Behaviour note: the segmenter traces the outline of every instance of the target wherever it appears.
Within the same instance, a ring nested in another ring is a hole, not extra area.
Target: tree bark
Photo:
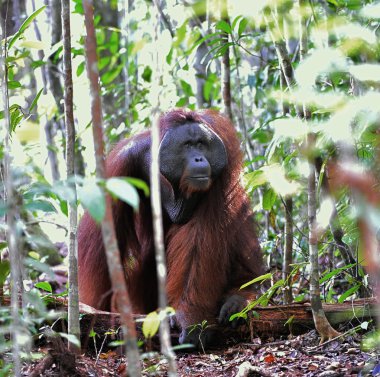
[[[293,300],[292,287],[291,274],[291,266],[293,259],[293,218],[292,214],[293,208],[293,200],[291,197],[287,197],[284,201],[285,213],[285,228],[284,226],[285,240],[284,255],[282,272],[283,278],[286,283],[284,294],[284,304],[290,304]]]
[[[316,228],[316,208],[317,204],[316,191],[316,175],[315,158],[314,153],[316,136],[310,132],[307,137],[307,148],[309,168],[308,185],[308,215],[309,237],[309,250],[311,270],[310,277],[310,288],[311,304],[315,326],[321,338],[321,343],[339,335],[339,332],[332,328],[324,312],[320,295],[319,277],[318,244],[318,232]],[[300,59],[303,60],[307,51],[307,43],[306,24],[303,15],[302,9],[308,3],[304,0],[299,0],[300,22]],[[303,106],[303,118],[310,121],[311,113],[304,103]]]
[[[170,334],[170,329],[168,317],[166,312],[167,308],[166,283],[167,279],[167,273],[162,214],[162,210],[160,180],[160,171],[159,152],[160,136],[159,121],[160,95],[162,92],[161,81],[162,83],[162,65],[158,49],[155,54],[155,68],[156,76],[154,77],[153,88],[157,94],[157,100],[152,116],[153,114],[155,120],[151,132],[152,145],[151,146],[151,154],[152,158],[150,170],[151,190],[151,200],[153,224],[156,266],[157,270],[158,290],[158,299],[160,314],[164,316],[161,319],[159,331],[160,335],[161,351],[164,356],[168,359],[168,375],[171,377],[177,376],[177,367],[174,353],[172,349]],[[162,7],[159,0],[154,0],[157,10],[157,15],[154,40],[158,43],[158,30],[163,14]]]
[[[230,60],[230,48],[228,47],[222,57],[222,93],[224,108],[224,112],[227,117],[232,121],[232,111],[231,88],[231,83]],[[221,19],[225,21],[230,25],[228,10],[228,0],[222,0],[221,10]],[[229,37],[228,33],[223,33],[223,39],[226,44],[229,42]]]
[[[136,339],[136,332],[131,309],[129,297],[126,287],[124,273],[119,252],[114,228],[112,212],[112,200],[110,195],[106,194],[106,210],[105,217],[101,224],[102,235],[106,254],[109,273],[111,279],[114,298],[121,316],[123,324],[123,330],[128,361],[128,374],[133,377],[141,375],[141,369]],[[90,83],[92,124],[95,152],[97,176],[99,179],[104,180],[106,176],[105,171],[103,131],[102,122],[102,110],[100,94],[99,75],[97,64],[96,41],[95,31],[93,19],[94,15],[92,0],[83,0],[83,6],[85,15],[86,37],[86,47],[87,71]]]
[[[16,377],[21,376],[21,353],[22,349],[20,343],[21,337],[26,335],[23,332],[24,327],[20,317],[22,305],[22,295],[23,291],[22,274],[23,257],[17,229],[17,219],[19,216],[17,197],[12,176],[12,171],[11,164],[12,160],[11,153],[11,126],[9,106],[9,98],[7,85],[8,79],[6,62],[7,54],[7,44],[5,43],[0,50],[0,62],[1,98],[3,103],[5,127],[3,131],[4,149],[3,154],[4,176],[5,202],[7,206],[6,221],[7,229],[6,233],[10,262],[10,276],[11,280],[10,284],[11,296],[11,322],[10,329],[12,344],[13,373]],[[2,34],[6,34],[3,30]]]
[[[63,57],[64,67],[64,102],[66,141],[66,178],[69,180],[75,177],[74,161],[75,159],[75,129],[73,109],[73,86],[72,75],[71,52],[71,38],[70,15],[70,0],[62,0],[62,15],[63,37],[64,53]],[[68,334],[75,336],[79,342],[80,340],[79,311],[78,274],[78,258],[77,235],[77,199],[75,181],[71,186],[74,194],[73,201],[68,203],[69,215],[68,259],[69,260],[68,273],[68,291],[69,295],[68,318]],[[69,340],[69,350],[77,354],[80,354],[80,346],[74,343]]]

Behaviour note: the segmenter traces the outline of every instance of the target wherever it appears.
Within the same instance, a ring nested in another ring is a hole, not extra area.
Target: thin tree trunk
[[[291,269],[291,265],[293,262],[293,238],[294,234],[293,229],[293,198],[290,196],[283,201],[285,212],[285,217],[284,236],[285,240],[284,245],[284,256],[282,268],[282,277],[286,283],[284,294],[284,304],[288,304],[292,303],[293,299],[292,288],[292,282],[290,278]],[[280,78],[281,90],[283,94],[286,87],[287,88],[284,71],[282,69]],[[282,99],[282,112],[284,117],[289,113],[289,106],[283,97]],[[291,70],[287,73],[291,75],[291,79],[293,82],[293,70],[290,64]]]
[[[228,47],[222,57],[222,94],[224,106],[224,112],[227,117],[232,121],[232,111],[231,88],[231,83],[230,60],[230,48]],[[229,24],[230,24],[229,20],[228,7],[228,0],[223,0],[221,6],[221,18]],[[228,33],[224,33],[223,39],[225,43],[229,43],[229,37]]]
[[[5,125],[3,138],[4,142],[3,160],[4,166],[4,175],[5,197],[7,208],[6,220],[7,230],[6,234],[10,260],[11,294],[11,324],[10,329],[12,344],[13,372],[14,376],[21,376],[21,351],[20,340],[23,333],[23,326],[20,317],[20,313],[22,302],[22,294],[23,290],[22,279],[22,254],[18,240],[18,235],[16,222],[19,215],[17,205],[17,198],[12,178],[11,165],[11,138],[9,103],[9,98],[7,86],[7,73],[6,60],[7,56],[6,49],[6,44],[2,44],[0,52],[0,76],[2,92],[2,98],[4,113],[4,121]]]
[[[160,98],[162,75],[162,64],[159,55],[159,51],[157,46],[155,66],[156,77],[153,83],[153,88],[157,94],[157,100],[155,108],[153,111],[154,123],[152,126],[151,137],[152,140],[151,151],[152,158],[150,170],[151,190],[151,201],[154,233],[155,255],[157,272],[158,288],[158,297],[159,309],[161,313],[166,311],[167,306],[166,287],[167,274],[162,215],[161,192],[160,186],[159,151],[160,137],[159,120]],[[168,360],[168,375],[171,377],[177,376],[177,367],[174,353],[171,344],[169,320],[166,314],[161,319],[159,333],[162,353]],[[158,47],[158,30],[163,13],[159,0],[154,0],[157,10],[157,18],[155,30],[155,42]]]
[[[291,265],[293,261],[293,218],[292,214],[293,210],[293,201],[292,197],[288,197],[284,200],[285,214],[285,228],[284,226],[285,240],[284,255],[282,273],[282,277],[286,283],[284,294],[284,304],[288,304],[292,303],[293,299],[292,288],[292,282],[290,281]]]
[[[136,331],[133,319],[129,297],[125,282],[125,277],[118,248],[113,222],[112,209],[112,200],[110,195],[106,194],[106,210],[105,217],[101,224],[101,229],[107,260],[108,267],[115,299],[117,300],[117,305],[123,324],[123,333],[125,341],[128,364],[128,374],[133,377],[141,375],[141,371],[139,355],[136,339]],[[91,107],[97,176],[101,180],[105,179],[104,146],[102,120],[102,110],[100,94],[99,75],[97,64],[96,41],[95,31],[93,19],[94,15],[92,0],[83,0],[83,4],[85,17],[86,34],[86,48],[87,70],[90,83],[91,97]]]
[[[314,152],[316,136],[309,132],[307,139],[309,169],[308,184],[308,215],[309,237],[309,252],[311,268],[310,281],[310,287],[311,305],[315,326],[321,337],[321,343],[328,339],[338,336],[340,334],[334,330],[327,319],[323,309],[320,296],[319,275],[318,246],[318,233],[316,227],[316,209],[317,205],[316,190],[316,172]],[[300,59],[303,60],[307,51],[307,31],[304,17],[302,15],[302,8],[306,6],[306,0],[299,0],[300,20]],[[311,114],[308,108],[303,103],[303,115],[305,120],[310,120]]]
[[[74,179],[75,141],[75,128],[73,110],[73,86],[72,75],[71,52],[70,1],[71,0],[62,0],[62,17],[63,35],[64,53],[63,57],[64,67],[64,94],[65,92],[64,102],[66,133],[66,169],[67,179]],[[68,252],[69,261],[68,274],[68,301],[68,334],[75,336],[79,343],[80,341],[79,310],[78,277],[78,259],[77,236],[77,199],[75,181],[71,186],[74,194],[72,202],[68,203],[69,215],[69,229]],[[80,345],[74,343],[69,340],[69,350],[77,354],[80,354]]]

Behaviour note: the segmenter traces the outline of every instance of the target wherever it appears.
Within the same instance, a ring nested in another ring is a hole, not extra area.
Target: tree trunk
[[[224,108],[224,112],[227,117],[232,121],[232,111],[231,88],[231,83],[230,60],[230,48],[228,47],[225,52],[222,56],[222,93]],[[228,0],[222,0],[221,9],[221,19],[225,21],[230,25],[228,10]],[[223,38],[225,44],[229,43],[229,37],[228,33],[224,33]]]
[[[106,194],[106,210],[105,217],[101,224],[101,229],[113,291],[123,324],[123,329],[128,361],[128,374],[133,377],[141,375],[139,352],[137,347],[136,334],[129,297],[125,282],[125,277],[118,248],[113,222],[112,209],[112,200],[109,194]],[[97,67],[96,37],[93,19],[94,17],[92,1],[88,0],[83,0],[83,4],[85,16],[86,36],[86,47],[87,71],[90,83],[92,123],[95,152],[97,176],[99,179],[104,180],[106,175],[105,173],[104,150],[102,118],[102,110],[100,94],[99,75]]]
[[[66,178],[70,179],[74,178],[75,143],[75,129],[73,109],[73,86],[72,75],[71,52],[70,1],[71,0],[62,0],[62,14],[63,36],[64,53],[63,57],[64,65],[64,92],[65,94],[64,101],[66,140]],[[79,316],[78,270],[77,222],[77,201],[76,188],[75,183],[71,185],[74,194],[73,201],[68,203],[69,215],[68,259],[69,260],[68,273],[68,290],[69,294],[68,319],[68,331],[69,335],[74,335],[79,342],[80,337]],[[69,340],[69,350],[77,354],[80,354],[80,344],[78,345]]]

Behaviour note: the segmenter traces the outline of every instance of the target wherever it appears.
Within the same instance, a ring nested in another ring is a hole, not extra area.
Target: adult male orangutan
[[[230,121],[215,111],[192,111],[177,109],[163,114],[160,119],[160,173],[165,243],[168,273],[167,280],[168,304],[176,309],[176,322],[181,330],[180,343],[188,342],[198,346],[200,332],[188,330],[190,326],[206,320],[211,324],[217,316],[221,323],[228,324],[230,316],[245,306],[253,290],[239,290],[240,286],[263,273],[262,255],[255,232],[250,202],[240,182],[242,155],[238,138]],[[119,200],[113,203],[113,214],[118,244],[124,265],[127,284],[134,313],[147,313],[157,308],[157,288],[150,199],[141,195],[139,213],[134,213],[131,207]],[[110,310],[112,293],[100,228],[86,212],[79,225],[79,294],[82,302],[99,309]],[[106,160],[107,177],[128,176],[139,178],[149,182],[151,155],[151,133],[147,131],[118,143]],[[201,340],[207,344],[210,334],[206,331]]]

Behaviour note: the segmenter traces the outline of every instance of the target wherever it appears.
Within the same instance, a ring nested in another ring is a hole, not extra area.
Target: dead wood
[[[247,325],[241,326],[237,329],[217,327],[218,338],[216,343],[223,344],[229,338],[244,341],[259,336],[264,338],[290,334],[300,334],[314,328],[311,308],[310,303],[295,303],[287,305],[262,307],[257,307],[253,310],[258,314],[258,317],[251,314]],[[366,298],[340,304],[323,304],[323,308],[330,323],[336,327],[349,323],[356,325],[361,322],[376,316],[378,309],[375,298]],[[81,320],[81,329],[82,339],[84,345],[88,344],[88,335],[92,329],[97,335],[99,341],[104,340],[104,334],[113,330],[117,330],[120,326],[120,319],[118,313],[111,313],[97,310],[85,304],[80,304]],[[155,349],[157,344],[157,339],[153,339],[148,343],[142,333],[143,315],[134,315],[139,339],[144,341],[148,348]],[[173,329],[172,334],[174,344],[178,339],[178,333]],[[60,299],[59,304],[65,306],[65,300]],[[113,336],[108,335],[109,342]],[[115,335],[113,337],[119,338],[119,336]]]

